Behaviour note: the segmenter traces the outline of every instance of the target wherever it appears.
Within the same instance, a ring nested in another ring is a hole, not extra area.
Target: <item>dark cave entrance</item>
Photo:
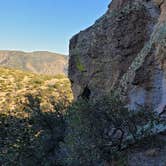
[[[89,88],[88,87],[87,85],[84,89],[83,93],[81,95],[82,98],[88,100],[90,99],[91,92]]]

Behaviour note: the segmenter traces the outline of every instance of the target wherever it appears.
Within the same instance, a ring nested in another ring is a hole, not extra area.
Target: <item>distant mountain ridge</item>
[[[68,62],[68,57],[64,55],[56,53],[54,53],[46,51],[25,52],[21,51],[16,51],[0,50],[0,66],[18,69],[26,71],[28,71],[39,74],[55,75],[58,74],[67,74]]]

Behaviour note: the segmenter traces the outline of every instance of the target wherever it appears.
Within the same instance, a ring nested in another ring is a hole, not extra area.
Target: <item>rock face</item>
[[[125,100],[128,105],[131,109],[135,109],[141,105],[149,105],[151,106],[160,113],[165,109],[166,105],[166,0],[113,0],[110,4],[106,13],[100,18],[92,26],[76,35],[71,39],[70,44],[69,76],[71,81],[75,99],[81,96],[86,98],[95,99],[103,95],[109,95],[113,90],[118,92],[122,99]]]

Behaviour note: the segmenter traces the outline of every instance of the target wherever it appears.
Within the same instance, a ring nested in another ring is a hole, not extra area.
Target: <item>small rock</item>
[[[159,155],[159,149],[155,148],[156,149],[150,149],[145,152],[145,155],[149,157],[154,157],[158,155]]]

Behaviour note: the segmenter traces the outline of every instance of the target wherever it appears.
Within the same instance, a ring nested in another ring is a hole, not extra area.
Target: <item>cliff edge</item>
[[[160,113],[164,111],[166,106],[166,61],[165,57],[166,53],[166,0],[113,0],[110,4],[106,13],[94,23],[95,24],[83,31],[75,35],[70,41],[69,79],[70,78],[75,99],[81,97],[91,99],[96,99],[101,96],[108,95],[113,91],[116,91],[131,109],[137,109],[138,106],[143,105],[150,105],[155,110]]]

